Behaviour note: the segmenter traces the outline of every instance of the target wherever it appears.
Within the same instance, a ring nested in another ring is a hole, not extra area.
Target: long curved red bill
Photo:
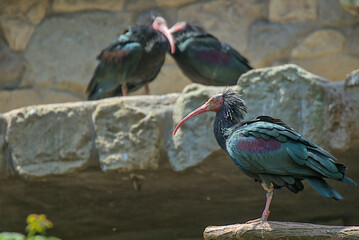
[[[174,54],[175,52],[175,42],[171,32],[169,30],[166,24],[164,24],[160,26],[159,31],[168,39],[171,49],[171,53]]]
[[[175,128],[173,132],[173,135],[175,135],[180,126],[189,119],[195,116],[208,111],[207,107],[207,103],[204,104],[195,110],[190,113],[178,123],[178,124]]]
[[[174,33],[183,29],[187,26],[187,23],[183,21],[182,22],[178,22],[169,29],[170,34],[171,33]]]

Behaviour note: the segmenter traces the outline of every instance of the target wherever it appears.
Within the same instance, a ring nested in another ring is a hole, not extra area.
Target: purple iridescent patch
[[[281,147],[282,143],[277,140],[273,138],[270,138],[270,140],[266,140],[262,138],[247,138],[249,139],[242,140],[237,142],[236,145],[237,150],[242,151],[248,152],[250,154],[262,154],[268,152],[277,150]]]
[[[196,56],[199,60],[204,61],[210,63],[221,65],[228,65],[231,61],[231,56],[230,56],[227,54],[217,50],[199,50],[197,51],[196,52]]]

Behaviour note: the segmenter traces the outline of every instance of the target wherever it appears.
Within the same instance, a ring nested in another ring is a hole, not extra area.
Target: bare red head
[[[223,94],[217,94],[209,99],[208,101],[198,108],[190,113],[182,120],[178,124],[175,129],[173,133],[173,135],[175,135],[180,126],[189,119],[195,116],[205,112],[212,111],[217,113],[221,108],[223,104],[224,100],[223,98]]]
[[[164,18],[159,16],[157,17],[156,17],[152,24],[152,28],[157,31],[161,32],[167,39],[169,42],[171,49],[171,51],[172,55],[175,51],[175,42],[171,32],[169,30],[166,22]]]

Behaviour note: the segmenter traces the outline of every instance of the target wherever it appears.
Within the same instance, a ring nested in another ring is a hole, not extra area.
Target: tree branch
[[[307,240],[313,239],[318,240],[331,239],[329,240],[359,239],[359,227],[355,226],[350,227],[340,226],[332,226],[303,223],[285,222],[273,222],[271,221],[263,224],[260,222],[249,223],[224,226],[210,226],[205,229],[204,234],[204,240],[251,240],[263,238],[267,240],[277,240],[281,239],[300,240],[306,239]]]

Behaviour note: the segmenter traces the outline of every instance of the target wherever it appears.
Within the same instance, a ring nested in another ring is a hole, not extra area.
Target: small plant
[[[25,229],[28,233],[27,236],[24,235],[20,233],[4,232],[0,233],[0,240],[61,240],[61,239],[54,237],[49,237],[43,236],[46,234],[46,230],[53,227],[53,223],[49,220],[47,219],[46,215],[42,214],[38,215],[39,214],[31,214],[26,218],[27,225]]]
[[[38,215],[36,214],[31,214],[27,217],[26,221],[28,225],[27,225],[25,229],[28,233],[26,239],[33,239],[34,236],[38,233],[42,235],[46,235],[46,230],[53,227],[53,223],[45,217],[47,216],[43,214]]]

